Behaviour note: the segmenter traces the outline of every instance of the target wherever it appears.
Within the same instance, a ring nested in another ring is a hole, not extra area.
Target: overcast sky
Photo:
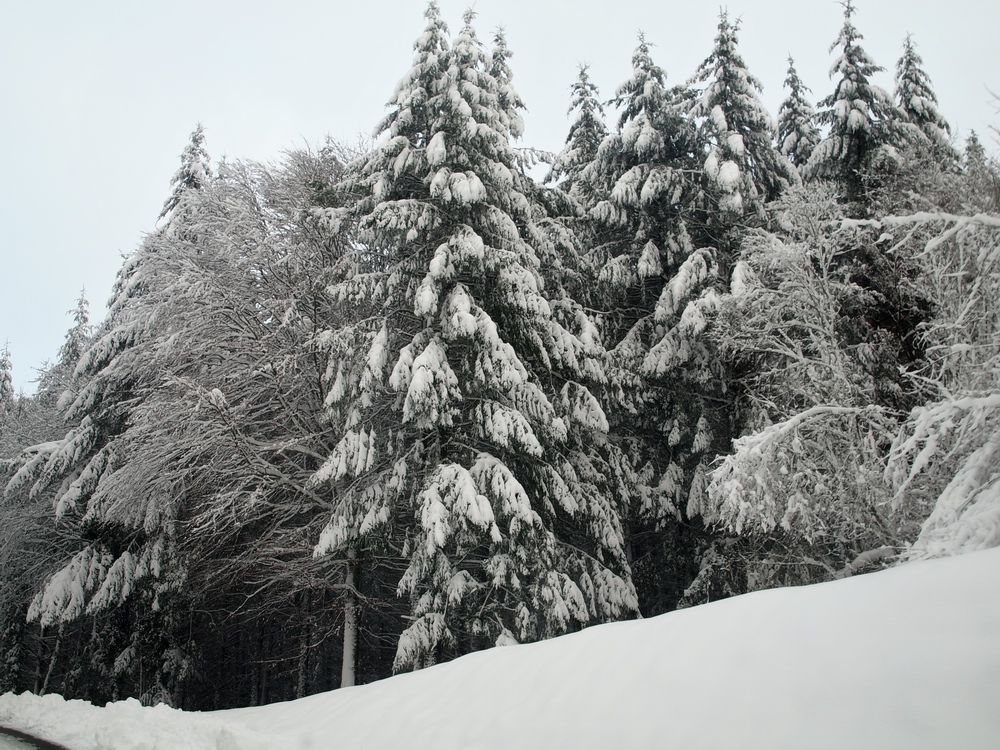
[[[211,156],[276,161],[285,149],[321,142],[327,134],[345,142],[372,131],[396,83],[411,63],[413,42],[423,29],[423,0],[282,0],[123,0],[0,0],[0,348],[9,340],[16,388],[31,391],[41,363],[56,356],[81,289],[85,287],[94,322],[101,318],[121,259],[153,228],[191,130],[202,121]],[[524,145],[558,151],[566,134],[568,95],[579,64],[587,62],[604,98],[628,77],[637,31],[643,30],[671,84],[685,81],[711,50],[720,8],[717,3],[638,0],[476,0],[478,35],[488,41],[497,25],[504,25],[513,57],[514,83],[528,107]],[[945,114],[963,141],[970,128],[983,134],[1000,119],[988,89],[1000,92],[1000,3],[983,0],[857,0],[856,25],[865,38],[864,47],[887,71],[876,81],[892,92],[892,73],[905,33],[912,32]],[[742,18],[741,51],[751,71],[764,83],[764,101],[776,115],[789,53],[816,100],[831,92],[829,47],[842,25],[842,6],[830,0],[740,0],[728,3],[729,14]],[[440,0],[442,12],[453,34],[459,30],[467,0]]]

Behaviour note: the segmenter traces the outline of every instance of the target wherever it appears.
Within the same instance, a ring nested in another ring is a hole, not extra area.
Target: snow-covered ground
[[[372,684],[265,707],[196,714],[127,701],[102,708],[53,696],[0,695],[0,723],[60,742],[74,750],[193,749],[256,750],[271,748],[396,750],[400,748],[538,750],[595,748],[792,748],[796,749],[1000,748],[1000,548],[947,559],[914,563],[881,573],[816,586],[761,592],[651,619],[601,626],[545,642],[480,652],[437,667]]]

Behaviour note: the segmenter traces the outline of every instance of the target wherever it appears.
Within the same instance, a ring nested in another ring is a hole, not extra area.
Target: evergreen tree
[[[427,28],[415,45],[414,65],[398,85],[376,149],[360,163],[350,185],[359,197],[357,206],[332,213],[334,222],[357,221],[361,242],[338,268],[343,279],[331,288],[345,315],[345,326],[329,332],[329,421],[341,438],[314,480],[331,487],[335,508],[315,552],[362,561],[382,545],[401,536],[408,565],[399,582],[399,592],[410,599],[412,622],[400,637],[395,668],[406,669],[494,643],[533,640],[635,612],[617,517],[607,506],[600,477],[573,466],[573,447],[598,438],[607,426],[602,410],[585,384],[593,358],[583,340],[565,327],[544,294],[538,258],[526,239],[532,219],[498,83],[473,29],[471,11],[451,48],[436,4],[427,8]]]
[[[966,144],[964,155],[964,164],[966,172],[972,175],[978,174],[984,172],[987,168],[987,160],[985,151],[974,129],[970,131]]]
[[[169,237],[181,237],[197,218],[192,193],[200,192],[205,182],[183,183],[175,178],[175,202],[168,226],[148,237],[136,252],[128,257],[120,270],[106,319],[79,359],[58,405],[71,427],[61,439],[25,450],[18,469],[7,485],[5,494],[33,499],[49,497],[57,522],[73,530],[63,549],[71,555],[51,576],[33,600],[27,616],[45,628],[56,623],[60,630],[90,614],[115,608],[133,594],[145,598],[145,612],[154,617],[170,617],[168,607],[156,616],[159,596],[169,597],[183,578],[183,567],[176,546],[176,513],[161,495],[123,493],[118,474],[122,468],[136,469],[129,456],[142,444],[142,421],[136,419],[144,402],[162,386],[166,373],[156,355],[161,342],[172,342],[161,304],[175,278],[156,257]],[[114,650],[108,657],[113,663],[120,650],[139,637],[138,630],[123,632],[109,622],[91,648]],[[74,349],[83,342],[87,330],[86,303],[82,299],[62,353],[69,368]],[[161,659],[170,658],[170,644],[154,644],[156,651],[123,664],[123,670],[141,672],[143,659],[154,659],[153,674],[160,674]],[[94,699],[109,699],[119,682],[114,680],[92,687]],[[182,162],[195,152],[203,154],[200,127],[192,138],[198,148],[186,150]]]
[[[779,111],[778,136],[779,149],[797,168],[807,164],[812,153],[821,140],[821,134],[815,123],[816,115],[813,107],[804,94],[811,90],[803,84],[796,71],[793,59],[789,56],[788,61],[789,65],[785,85],[789,92]]]
[[[13,411],[15,395],[12,380],[12,365],[8,341],[0,354],[0,424],[4,421],[7,415]]]
[[[506,37],[503,29],[499,27],[494,36],[494,45],[489,57],[488,66],[489,73],[496,82],[499,116],[501,126],[507,130],[511,139],[518,139],[523,135],[524,129],[523,119],[520,113],[525,110],[525,106],[512,84],[512,73],[508,61],[513,56],[507,45]]]
[[[568,115],[576,114],[562,151],[557,155],[546,181],[557,183],[561,188],[586,204],[588,200],[586,183],[578,183],[578,176],[585,166],[594,160],[601,143],[608,132],[604,118],[604,109],[599,97],[599,89],[589,78],[587,65],[580,65],[577,81],[571,87],[571,101]]]
[[[1000,211],[1000,172],[995,161],[990,161],[974,129],[968,136],[964,153],[962,167],[967,188],[965,200],[971,204],[971,210]]]
[[[600,199],[589,213],[597,243],[590,255],[601,271],[593,306],[604,311],[599,324],[609,353],[608,382],[605,391],[614,444],[623,459],[615,463],[618,501],[627,524],[634,573],[644,614],[655,614],[675,607],[686,583],[694,557],[690,527],[678,523],[690,502],[699,503],[705,469],[714,445],[713,429],[720,412],[705,395],[720,379],[712,377],[714,362],[703,335],[717,301],[718,255],[708,244],[702,176],[705,151],[696,126],[688,114],[691,96],[684,89],[667,90],[664,72],[653,62],[648,42],[640,35],[631,77],[618,88],[614,102],[621,113],[616,131],[605,138],[592,162],[580,174]]]
[[[746,213],[761,214],[764,202],[774,199],[788,186],[797,182],[798,177],[786,158],[774,148],[774,123],[759,97],[762,85],[748,70],[738,50],[739,21],[731,25],[724,10],[720,15],[718,30],[713,51],[701,64],[695,74],[695,81],[707,84],[691,111],[692,116],[703,119],[702,126],[709,150],[705,165],[705,173],[721,214],[739,217]]]
[[[88,346],[92,335],[92,327],[89,321],[89,303],[86,297],[85,290],[81,290],[75,309],[68,312],[72,316],[74,324],[66,334],[64,342],[59,352],[59,363],[68,368],[74,368],[80,357]]]
[[[908,34],[904,42],[903,53],[896,65],[895,90],[895,99],[900,111],[908,123],[916,127],[932,146],[939,157],[947,156],[952,159],[956,156],[949,142],[950,126],[937,107],[937,98],[932,88],[930,79],[921,67],[923,62],[916,49],[911,36]]]
[[[166,200],[159,216],[160,220],[168,217],[175,213],[182,204],[185,195],[188,191],[199,190],[205,186],[211,178],[210,158],[204,147],[204,137],[203,126],[199,123],[191,134],[189,142],[181,154],[181,165],[171,180],[173,191],[170,197]]]
[[[863,38],[851,21],[855,11],[851,0],[844,2],[845,21],[837,40],[830,46],[830,51],[840,48],[841,52],[831,68],[831,76],[839,76],[833,93],[820,102],[816,120],[829,128],[826,137],[818,144],[803,171],[806,178],[829,178],[841,183],[844,197],[852,201],[861,200],[864,190],[864,173],[879,150],[895,141],[894,127],[896,112],[890,96],[871,81],[872,76],[884,69],[877,66],[860,44]]]

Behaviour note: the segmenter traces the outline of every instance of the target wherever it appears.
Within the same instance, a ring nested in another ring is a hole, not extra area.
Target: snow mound
[[[545,642],[483,651],[443,665],[376,683],[269,706],[192,715],[162,707],[142,709],[132,700],[103,709],[54,697],[0,695],[0,722],[80,749],[153,747],[251,749],[262,747],[394,750],[398,748],[597,749],[610,748],[855,748],[1000,748],[1000,548],[950,558],[913,563],[887,571],[816,586],[760,592],[646,620],[604,625]]]
[[[52,694],[40,697],[27,693],[16,695],[7,693],[0,696],[0,724],[62,745],[71,750],[156,750],[169,748],[179,750],[268,750],[285,746],[285,740],[261,731],[253,731],[235,724],[220,721],[210,713],[195,713],[176,710],[162,704],[155,707],[144,707],[133,698],[100,708],[85,701],[67,700]]]

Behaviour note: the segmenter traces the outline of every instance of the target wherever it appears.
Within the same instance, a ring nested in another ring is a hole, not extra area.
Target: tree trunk
[[[248,665],[251,679],[250,690],[250,706],[255,706],[259,705],[260,684],[260,662],[262,649],[261,644],[262,637],[261,632],[261,626],[258,622],[256,625],[256,632],[248,647],[249,659]]]
[[[45,677],[38,694],[41,696],[45,695],[53,672],[60,649],[63,637],[63,623],[60,624],[55,644]]]
[[[357,615],[356,578],[357,552],[352,547],[347,554],[348,559],[345,585],[343,655],[340,687],[349,687],[355,684],[357,630]]]
[[[311,625],[312,621],[311,610],[311,592],[307,589],[301,596],[301,606],[302,616],[297,674],[296,698],[305,697],[307,688],[308,674],[308,659],[311,640]]]
[[[267,705],[268,701],[270,664],[270,655],[272,650],[270,646],[271,635],[269,631],[262,630],[260,638],[260,693],[257,705]]]

